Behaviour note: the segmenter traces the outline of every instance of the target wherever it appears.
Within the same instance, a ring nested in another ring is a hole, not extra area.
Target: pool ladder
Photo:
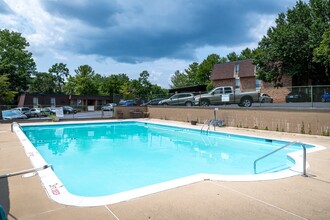
[[[201,129],[201,132],[202,134],[204,130],[203,129],[206,124],[208,125],[207,128],[208,129],[204,132],[208,133],[210,129],[210,128],[212,124],[214,128],[214,132],[215,130],[216,125],[219,125],[221,128],[222,126],[223,121],[221,120],[205,120]]]
[[[271,152],[259,158],[254,161],[254,172],[256,175],[256,168],[257,162],[279,151],[280,150],[281,150],[294,144],[300,144],[303,149],[303,172],[302,176],[307,177],[306,170],[306,148],[304,143],[299,143],[301,142],[293,141],[295,142],[291,142]]]
[[[210,128],[211,123],[209,123],[213,120],[207,120],[209,119],[205,120],[201,129],[201,133],[202,133],[205,131],[203,129],[206,124],[208,124],[207,130],[205,130],[206,133],[208,133]]]
[[[40,171],[45,169],[50,168],[53,170],[53,166],[49,164],[47,164],[43,166],[42,167],[29,169],[21,171],[11,173],[0,175],[0,179],[5,178],[11,177],[14,176],[26,174],[35,172]]]

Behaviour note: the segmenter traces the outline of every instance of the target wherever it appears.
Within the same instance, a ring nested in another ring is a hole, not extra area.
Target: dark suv
[[[76,114],[77,112],[77,110],[70,106],[63,106],[63,113],[66,114]]]
[[[174,95],[168,99],[165,99],[159,102],[159,105],[181,105],[190,106],[194,105],[195,101],[195,97],[194,99],[195,94],[193,93],[179,93]]]

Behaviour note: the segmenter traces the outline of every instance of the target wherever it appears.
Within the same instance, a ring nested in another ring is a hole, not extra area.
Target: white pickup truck
[[[208,93],[195,96],[195,105],[198,106],[220,105],[221,104],[237,104],[241,107],[251,107],[252,103],[255,102],[259,102],[259,99],[260,93],[256,91],[250,92],[235,92],[231,86],[226,86],[224,87],[217,87],[212,90]]]

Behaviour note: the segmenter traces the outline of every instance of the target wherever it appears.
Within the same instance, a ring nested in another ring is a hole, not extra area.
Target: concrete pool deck
[[[109,219],[330,219],[330,137],[295,134],[227,127],[218,129],[218,131],[276,139],[281,139],[304,142],[324,146],[325,150],[307,154],[307,160],[310,166],[307,170],[308,177],[296,176],[279,180],[248,182],[204,181],[150,195],[120,203],[96,207],[85,208],[62,205],[50,200],[41,183],[38,175],[26,178],[19,176],[0,179],[0,203],[4,208],[9,219]],[[31,168],[31,163],[15,133],[10,132],[10,124],[0,124],[0,174],[8,173]],[[191,126],[187,123],[166,121],[167,123]],[[165,122],[164,120],[149,120],[157,122]]]

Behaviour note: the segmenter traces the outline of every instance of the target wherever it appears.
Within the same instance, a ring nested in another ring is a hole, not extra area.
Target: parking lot
[[[330,109],[330,102],[300,102],[298,103],[253,103],[250,108],[263,109],[290,109],[294,110],[294,109],[298,110],[305,109],[313,110],[322,109]],[[114,117],[114,111],[103,111],[99,110],[97,111],[88,111],[78,112],[74,114],[72,113],[68,114],[64,114],[62,118],[65,119],[77,119],[75,118],[85,119],[89,118],[91,119],[96,118],[94,119],[101,118],[110,118]],[[228,109],[232,108],[237,109],[247,109],[243,107],[240,107],[236,104],[230,104],[226,105],[221,105],[204,107],[196,106],[192,106],[190,107],[184,106],[184,108],[218,108],[219,110],[224,109]],[[41,116],[39,117],[31,117],[25,120],[31,121],[45,120],[52,120],[51,116]],[[168,108],[169,106],[156,106],[163,108]],[[170,106],[172,107],[180,107],[178,106]]]

